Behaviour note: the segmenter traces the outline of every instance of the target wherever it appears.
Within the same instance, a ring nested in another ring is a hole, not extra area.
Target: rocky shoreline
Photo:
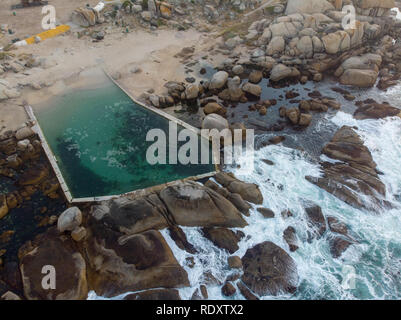
[[[226,263],[230,271],[223,283],[210,274],[204,274],[198,288],[192,293],[192,299],[208,299],[208,285],[217,283],[226,298],[239,293],[246,299],[255,300],[267,295],[294,294],[299,286],[299,277],[296,263],[291,255],[298,250],[301,240],[293,226],[287,226],[282,235],[287,247],[281,247],[270,241],[255,244],[241,257],[235,255],[249,216],[260,212],[266,219],[292,217],[291,211],[275,212],[263,206],[264,200],[259,186],[239,180],[232,173],[220,172],[202,184],[195,182],[180,182],[143,197],[118,199],[73,207],[66,202],[37,137],[28,124],[18,130],[3,133],[0,138],[0,178],[13,186],[9,192],[0,195],[0,224],[38,193],[59,206],[53,213],[43,209],[37,229],[21,243],[16,257],[6,255],[8,243],[13,242],[13,230],[5,230],[0,236],[0,298],[5,299],[86,299],[91,290],[99,296],[112,297],[134,292],[125,296],[125,300],[156,299],[181,299],[178,289],[190,286],[187,271],[178,261],[160,230],[166,229],[178,248],[196,255],[196,250],[181,227],[199,228],[205,238],[230,255]],[[319,91],[310,91],[306,100],[290,86],[322,81],[329,76],[340,83],[332,91],[355,104],[354,119],[361,120],[401,116],[401,109],[371,98],[359,102],[344,86],[367,88],[375,86],[381,91],[397,84],[401,76],[401,53],[400,22],[389,15],[395,1],[288,1],[272,2],[263,19],[244,22],[238,34],[231,30],[224,33],[218,46],[209,48],[211,57],[217,51],[226,57],[209,79],[198,80],[188,77],[186,82],[166,81],[163,94],[145,92],[140,98],[146,103],[169,112],[178,106],[183,112],[174,115],[185,120],[190,110],[197,128],[246,129],[248,124],[230,119],[228,110],[247,103],[249,113],[257,113],[261,119],[252,122],[264,132],[276,133],[288,127],[305,130],[317,115],[341,110],[342,106],[335,97],[322,95]],[[331,161],[320,161],[321,177],[305,176],[306,180],[355,208],[376,212],[394,206],[386,200],[386,189],[371,153],[354,128],[345,125],[336,131],[320,152]],[[349,247],[359,244],[342,221],[324,213],[318,205],[312,204],[303,208],[308,227],[308,243],[324,237],[327,241],[333,258],[338,259]],[[144,26],[157,30],[159,18],[169,21],[176,16],[185,16],[185,5],[148,0],[148,11],[138,2],[115,17],[121,24],[125,14],[137,14]],[[57,288],[50,293],[41,287],[41,269],[44,264],[54,266],[63,277],[57,279]],[[341,26],[343,5],[355,4],[357,15],[356,29],[345,30]],[[207,4],[203,9],[205,20],[218,23],[226,4]],[[104,22],[102,17],[89,15],[83,8],[74,12],[74,21],[91,26]],[[283,100],[272,99],[260,100],[264,89],[260,83],[267,78],[267,87],[283,90]],[[20,96],[18,89],[0,81],[0,101]],[[258,1],[230,1],[237,10],[248,12],[257,9]],[[195,62],[194,49],[189,47],[178,53],[186,67]],[[277,113],[277,123],[267,126],[265,119],[273,112]],[[6,62],[0,71],[18,73],[11,62]],[[276,135],[264,144],[280,144],[286,137]],[[102,35],[97,34],[95,41],[102,41]],[[117,82],[121,75],[113,74]]]

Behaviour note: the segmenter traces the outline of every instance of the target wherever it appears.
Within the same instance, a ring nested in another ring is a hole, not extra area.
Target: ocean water
[[[401,119],[396,117],[379,120],[355,120],[350,113],[353,109],[349,106],[343,106],[347,112],[340,111],[335,114],[326,114],[315,128],[313,134],[319,135],[319,131],[326,132],[344,125],[354,126],[370,150],[379,170],[383,173],[380,177],[386,187],[386,198],[396,206],[391,210],[382,210],[376,214],[351,207],[330,194],[305,180],[304,176],[319,176],[321,172],[315,158],[308,153],[283,146],[268,146],[256,151],[255,170],[251,175],[236,168],[230,170],[242,180],[258,184],[264,196],[263,206],[272,209],[276,214],[274,219],[266,219],[254,209],[246,219],[249,225],[242,230],[246,235],[239,244],[239,250],[233,254],[242,257],[247,249],[263,241],[271,241],[286,250],[296,262],[300,279],[298,291],[293,295],[259,297],[265,299],[401,299],[401,173],[399,169],[399,162],[401,158]],[[184,267],[189,275],[191,287],[180,289],[182,299],[190,299],[193,293],[204,281],[204,275],[210,273],[222,282],[231,272],[227,264],[228,253],[218,248],[202,236],[200,229],[184,227],[184,232],[200,254],[192,255],[178,248],[166,230],[162,232],[178,260]],[[334,259],[330,253],[329,242],[330,232],[318,240],[307,243],[307,219],[303,208],[312,202],[321,206],[325,216],[334,216],[346,224],[350,234],[358,243],[349,247],[340,258]],[[361,98],[367,96],[374,97],[379,101],[390,101],[394,106],[401,107],[400,84],[384,93],[373,89],[359,94]],[[282,236],[284,230],[291,225],[296,229],[299,248],[296,252],[289,252],[288,246]],[[221,294],[221,285],[208,285],[209,299],[228,299]],[[281,217],[280,212],[289,209],[295,215],[287,220]],[[192,256],[196,265],[192,268],[186,263]],[[261,159],[268,159],[274,162],[273,166],[266,165]],[[239,293],[229,299],[244,299]]]
[[[120,194],[192,176],[214,171],[214,165],[210,163],[206,165],[201,164],[185,165],[156,164],[152,165],[146,160],[146,152],[154,141],[146,141],[146,135],[150,129],[160,129],[166,134],[168,147],[169,121],[133,102],[123,91],[107,79],[105,83],[97,88],[69,91],[53,98],[38,110],[37,118],[49,144],[58,161],[59,166],[65,180],[74,198],[113,195]],[[179,149],[185,142],[178,142]],[[167,146],[166,151],[167,161],[169,156]],[[184,128],[178,126],[178,133]]]
[[[233,254],[242,257],[248,248],[264,241],[271,241],[288,252],[296,263],[299,276],[299,287],[294,295],[264,296],[260,299],[401,299],[401,173],[399,166],[401,155],[401,119],[397,117],[378,120],[356,120],[351,116],[355,106],[338,95],[338,99],[343,105],[342,110],[335,113],[327,113],[321,117],[309,133],[309,139],[313,140],[314,136],[325,135],[326,143],[337,129],[344,125],[353,126],[371,152],[378,169],[381,173],[380,178],[386,186],[386,199],[394,204],[394,210],[380,210],[376,213],[355,209],[330,194],[307,181],[304,177],[322,175],[317,157],[306,150],[302,151],[282,145],[273,145],[257,150],[255,154],[255,169],[253,173],[243,172],[237,168],[227,168],[239,178],[245,181],[258,184],[264,196],[263,207],[272,209],[275,213],[275,219],[266,219],[253,208],[249,217],[245,217],[249,225],[242,229],[246,236],[240,241],[238,251]],[[178,261],[187,271],[191,286],[179,289],[182,299],[190,299],[196,289],[210,279],[210,274],[219,281],[207,284],[209,299],[245,299],[239,292],[229,298],[222,295],[221,284],[234,271],[229,269],[227,259],[230,255],[202,236],[201,228],[182,227],[190,243],[199,251],[194,255],[178,248],[166,229],[161,231]],[[308,232],[307,218],[303,208],[312,203],[320,205],[326,217],[334,216],[347,225],[350,235],[357,243],[349,247],[340,258],[334,259],[330,252],[329,241],[332,234],[328,231],[321,239],[308,242]],[[401,84],[384,92],[373,89],[352,92],[359,101],[371,97],[380,102],[387,101],[401,109]],[[287,244],[283,238],[283,231],[289,226],[294,226],[297,235],[299,248],[296,252],[290,252]],[[281,217],[281,211],[290,209],[294,216],[286,219]],[[101,299],[92,291],[88,299]],[[264,163],[263,159],[273,160],[273,167]],[[328,88],[323,84],[318,84],[324,91]],[[322,156],[321,160],[331,160]],[[125,294],[115,298],[122,298]]]
[[[246,219],[249,225],[242,230],[246,235],[239,245],[239,249],[234,255],[243,256],[247,249],[263,241],[271,241],[286,250],[296,262],[300,279],[298,290],[294,295],[272,296],[260,297],[264,299],[401,299],[401,175],[398,167],[401,156],[401,119],[373,120],[356,121],[351,115],[340,112],[330,120],[340,126],[345,124],[355,126],[371,151],[380,171],[384,173],[381,179],[386,185],[387,199],[395,204],[396,208],[375,214],[353,208],[321,189],[304,180],[305,175],[320,176],[319,166],[309,160],[308,156],[299,151],[280,146],[268,146],[258,151],[256,158],[256,171],[251,175],[242,175],[240,170],[232,170],[240,179],[258,184],[264,196],[264,206],[272,209],[277,215],[272,219],[265,219],[255,210]],[[195,228],[183,228],[189,240],[201,253],[193,256],[196,263],[193,269],[186,264],[187,258],[193,255],[179,249],[164,230],[163,233],[178,260],[186,268],[192,287],[180,289],[182,299],[190,299],[194,291],[202,282],[203,274],[210,272],[222,282],[230,272],[227,265],[228,254],[214,246],[210,241],[202,237],[200,230]],[[347,225],[351,236],[359,243],[350,247],[338,260],[331,257],[328,241],[330,237],[329,231],[320,239],[307,243],[307,221],[303,206],[312,202],[320,205],[325,215],[336,217]],[[291,254],[282,236],[283,232],[290,225],[296,229],[299,245],[299,249]],[[221,285],[208,287],[210,299],[226,299],[221,293]],[[294,215],[286,220],[281,217],[280,212],[289,208]],[[269,166],[259,160],[268,159],[274,162],[274,166]],[[351,276],[352,282],[348,286],[343,280]],[[232,299],[244,299],[239,295],[234,295]]]

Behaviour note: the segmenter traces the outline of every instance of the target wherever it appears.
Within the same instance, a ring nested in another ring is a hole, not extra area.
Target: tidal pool
[[[36,116],[48,143],[58,161],[58,165],[74,199],[79,198],[116,195],[161,184],[168,182],[215,171],[215,167],[210,160],[208,164],[149,164],[146,158],[147,148],[155,142],[146,140],[147,131],[157,128],[166,133],[168,145],[169,120],[134,102],[124,91],[107,79],[105,83],[95,88],[68,91],[51,99],[37,108]],[[186,142],[177,142],[178,149]],[[178,124],[178,133],[184,128]],[[167,147],[167,160],[169,156]]]

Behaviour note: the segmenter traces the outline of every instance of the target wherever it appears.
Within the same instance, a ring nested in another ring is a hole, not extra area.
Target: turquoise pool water
[[[215,171],[214,165],[209,160],[209,164],[160,164],[150,165],[146,159],[146,152],[149,146],[155,142],[146,142],[146,134],[150,129],[158,128],[166,132],[168,144],[169,120],[137,104],[118,87],[109,80],[105,85],[95,89],[75,90],[53,98],[45,106],[41,106],[36,113],[40,125],[50,147],[58,160],[60,169],[74,199],[75,198],[114,195],[120,194],[161,184],[167,182]],[[177,142],[178,149],[186,142]],[[179,125],[178,132],[184,128]]]

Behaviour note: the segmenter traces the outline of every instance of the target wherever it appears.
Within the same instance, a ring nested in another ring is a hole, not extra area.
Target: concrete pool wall
[[[119,194],[109,195],[102,195],[90,197],[74,197],[59,167],[58,161],[51,148],[47,140],[38,120],[35,115],[33,108],[28,104],[25,109],[29,117],[34,124],[32,128],[38,135],[42,144],[43,148],[52,167],[68,202],[72,203],[76,203],[100,201],[104,201],[124,196],[125,197],[132,197],[143,196],[152,192],[159,191],[167,186],[179,183],[180,182],[190,180],[197,180],[213,176],[219,170],[216,164],[214,166],[214,171],[209,172],[187,177],[182,179],[171,181],[156,185]],[[185,122],[163,111],[150,106],[148,106],[138,101],[125,89],[121,85],[111,78],[107,72],[103,70],[108,79],[119,88],[136,104],[170,121],[172,121],[186,129],[191,130],[199,136],[201,136],[201,130],[192,126]],[[215,164],[219,156],[218,154],[214,153],[212,148],[212,156]]]

